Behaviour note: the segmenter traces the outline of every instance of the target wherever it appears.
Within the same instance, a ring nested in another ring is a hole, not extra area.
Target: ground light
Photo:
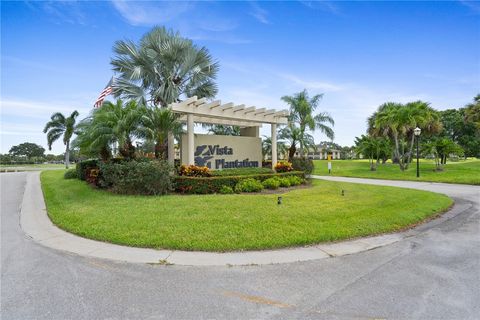
[[[421,132],[421,129],[418,127],[417,126],[414,130],[414,134],[416,138],[417,150],[417,177],[418,179],[420,175],[419,174],[419,140]]]

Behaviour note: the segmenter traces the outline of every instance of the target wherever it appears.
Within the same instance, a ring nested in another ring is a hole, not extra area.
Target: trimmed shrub
[[[234,192],[233,188],[229,186],[224,185],[220,188],[219,193],[222,194],[233,194]]]
[[[64,175],[64,179],[76,179],[78,178],[77,171],[76,169],[70,169],[66,171],[65,171]]]
[[[290,187],[291,185],[291,183],[289,177],[283,177],[278,179],[281,187]]]
[[[182,165],[178,171],[178,174],[181,176],[203,177],[209,177],[212,175],[209,168],[205,166],[201,167],[201,166],[192,165],[186,166],[187,165]]]
[[[113,192],[121,194],[132,194],[155,195],[165,194],[172,189],[172,183],[171,174],[172,168],[167,161],[162,160],[142,161],[125,161],[118,163],[100,163],[100,170],[101,174],[100,183],[102,187],[110,188]]]
[[[300,185],[304,183],[304,179],[301,178],[297,176],[288,176],[290,177],[286,177],[283,179],[288,179],[290,183],[291,186],[295,186]]]
[[[288,172],[293,171],[293,168],[291,163],[287,161],[279,161],[275,166],[275,168],[274,168],[276,172],[280,173],[284,172]]]
[[[273,189],[271,190],[278,189],[280,186],[280,182],[278,178],[274,177],[270,178],[269,178],[263,181],[262,184],[266,189]],[[293,175],[292,177],[294,177]]]
[[[257,192],[262,191],[264,187],[260,181],[252,178],[248,178],[240,181],[239,181],[235,187],[235,192],[239,193],[242,192]]]
[[[305,172],[305,174],[309,175],[313,172],[314,166],[313,161],[312,159],[302,158],[293,158],[291,162],[292,166],[295,171],[301,171]]]
[[[211,171],[211,175],[214,176],[234,176],[247,175],[262,174],[266,174],[273,173],[275,172],[271,169],[267,168],[255,167],[249,167],[245,168],[237,168],[218,170]]]
[[[253,178],[260,181],[263,181],[269,178],[276,177],[292,176],[293,175],[303,179],[304,175],[303,172],[294,172],[283,173],[251,175],[252,176],[224,176],[202,177],[175,176],[175,191],[180,193],[195,194],[199,194],[218,193],[221,187],[225,185],[234,188],[239,181],[248,178]]]
[[[81,180],[86,180],[87,176],[89,170],[94,169],[98,169],[98,165],[99,163],[98,159],[89,159],[77,163],[76,165],[77,177]]]

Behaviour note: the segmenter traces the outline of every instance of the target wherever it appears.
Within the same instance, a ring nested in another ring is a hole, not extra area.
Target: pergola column
[[[271,123],[271,142],[272,160],[272,168],[274,168],[277,163],[277,142],[276,127],[276,123]]]
[[[187,161],[188,165],[193,165],[195,164],[194,157],[194,118],[193,114],[187,114],[187,145],[188,143],[187,150]]]
[[[175,156],[175,155],[174,136],[172,132],[169,132],[168,135],[167,139],[168,157],[168,162],[173,165],[174,164]]]

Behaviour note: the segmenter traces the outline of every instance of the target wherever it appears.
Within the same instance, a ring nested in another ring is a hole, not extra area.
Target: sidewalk
[[[59,250],[84,256],[134,263],[153,263],[198,266],[239,265],[255,265],[285,263],[323,259],[357,253],[388,245],[406,238],[414,236],[423,231],[455,216],[472,207],[471,203],[467,201],[458,201],[452,209],[438,218],[416,228],[400,233],[383,235],[342,242],[310,246],[306,247],[259,251],[230,252],[224,253],[182,251],[170,250],[159,250],[121,246],[83,238],[64,231],[55,226],[48,218],[40,182],[40,172],[28,172],[26,185],[21,210],[20,223],[23,230],[30,238],[44,246]],[[413,188],[424,189],[424,185],[437,185],[430,183],[420,183],[412,182],[368,180],[364,179],[327,177],[312,176],[312,178],[351,182],[391,185]],[[456,192],[445,193],[443,184],[437,184],[442,187],[440,192],[456,196]],[[466,186],[449,185],[452,189],[466,187]]]

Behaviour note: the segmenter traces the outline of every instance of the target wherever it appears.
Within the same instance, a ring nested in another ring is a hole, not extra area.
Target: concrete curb
[[[83,238],[64,231],[55,226],[48,217],[40,182],[40,172],[28,172],[27,181],[21,209],[20,223],[23,230],[29,237],[43,246],[84,256],[134,263],[170,264],[196,266],[249,265],[256,265],[286,263],[314,260],[347,255],[369,250],[391,244],[421,232],[415,228],[406,232],[369,237],[350,241],[296,248],[273,250],[219,253],[163,250],[130,247],[112,244]],[[467,204],[455,206],[446,214],[439,219],[445,220],[469,209]]]

